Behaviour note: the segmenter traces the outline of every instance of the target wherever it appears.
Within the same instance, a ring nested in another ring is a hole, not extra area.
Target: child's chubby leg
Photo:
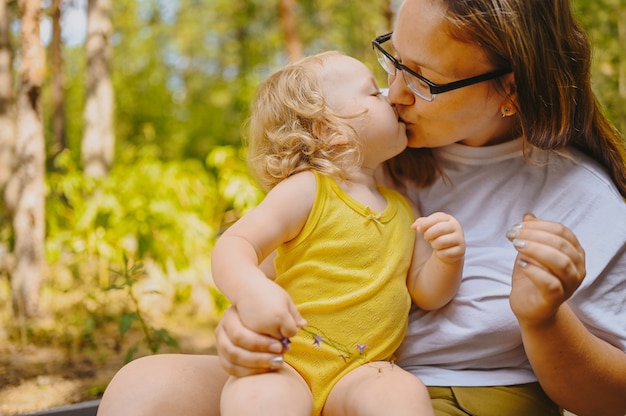
[[[281,369],[277,371],[243,377],[231,377],[223,388],[221,399],[221,416],[239,415],[304,416],[310,416],[313,408],[313,401],[310,389],[298,372],[285,363]]]
[[[389,362],[374,362],[360,366],[343,377],[333,388],[325,404],[322,416],[376,416],[383,415],[406,416],[435,416],[429,394],[423,383],[415,376]]]

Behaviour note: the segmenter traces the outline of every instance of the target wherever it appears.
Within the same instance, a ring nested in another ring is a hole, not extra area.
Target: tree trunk
[[[384,5],[383,13],[388,31],[392,31],[393,29],[394,17],[394,12],[392,8],[392,0],[385,0]]]
[[[51,154],[55,155],[66,148],[66,129],[64,105],[64,91],[63,68],[62,50],[61,41],[61,28],[60,21],[61,15],[60,0],[53,0],[51,5],[50,12],[52,23],[52,34],[50,48],[52,83],[51,89],[52,107],[52,139],[53,147]]]
[[[626,102],[626,54],[622,48],[621,52],[618,56],[618,93],[622,102]],[[617,22],[618,30],[618,41],[620,45],[624,45],[626,41],[626,5],[618,5],[618,18]],[[617,124],[618,128],[623,132],[626,133],[626,119],[622,118]]]
[[[112,27],[110,18],[111,12],[111,0],[88,0],[88,29],[86,45],[87,61],[86,80],[87,78],[86,99],[84,114],[84,128],[82,142],[82,161],[85,174],[94,177],[101,177],[107,175],[113,163],[115,141],[113,130],[113,117],[114,95],[111,77],[111,48],[109,43]]]
[[[284,34],[290,62],[296,61],[302,57],[302,45],[297,31],[295,11],[294,13],[295,4],[294,0],[279,0],[279,18]]]
[[[13,169],[15,141],[15,118],[12,82],[12,64],[11,49],[9,41],[9,20],[6,0],[0,0],[0,194],[2,194],[8,181]]]
[[[40,94],[45,72],[45,51],[41,45],[39,21],[41,6],[40,0],[19,0],[21,23],[21,83],[17,100],[16,170],[11,180],[17,183],[17,197],[13,223],[15,238],[15,268],[11,281],[14,312],[21,317],[34,317],[38,310],[39,292],[44,266],[44,236],[45,232],[44,217],[45,205],[44,190],[45,149],[40,107]]]

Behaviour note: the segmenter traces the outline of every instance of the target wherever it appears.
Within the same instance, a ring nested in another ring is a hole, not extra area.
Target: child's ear
[[[346,127],[333,128],[325,122],[315,121],[313,127],[314,134],[321,140],[333,146],[338,145],[344,145],[349,142],[349,138],[348,133],[344,131]]]
[[[331,135],[328,139],[329,144],[334,146],[337,145],[344,145],[348,143],[349,143],[349,141],[348,137],[344,134],[338,134],[336,131],[335,134]]]

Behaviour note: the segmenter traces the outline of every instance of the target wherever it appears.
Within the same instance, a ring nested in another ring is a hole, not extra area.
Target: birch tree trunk
[[[113,130],[113,119],[114,95],[111,77],[111,49],[109,41],[112,30],[110,17],[112,4],[111,0],[88,0],[88,26],[86,46],[87,62],[86,85],[86,100],[84,112],[84,128],[82,142],[82,161],[85,174],[94,177],[101,177],[107,175],[113,163],[115,140]]]
[[[40,106],[40,94],[45,72],[45,53],[41,43],[39,21],[41,9],[41,0],[19,0],[21,23],[21,53],[22,61],[20,70],[21,80],[17,101],[16,170],[10,181],[16,182],[17,196],[13,222],[15,238],[15,268],[11,281],[14,312],[20,317],[31,317],[37,315],[39,300],[39,293],[44,267],[44,237],[45,232],[44,217],[45,206],[44,192],[45,149]]]
[[[50,46],[50,53],[52,80],[51,92],[52,104],[52,120],[53,148],[51,153],[55,155],[66,148],[66,129],[64,105],[64,90],[63,65],[61,39],[61,28],[60,21],[61,15],[60,0],[53,0],[51,5],[50,12],[52,23],[52,34]]]
[[[7,5],[7,0],[0,0],[0,195],[4,190],[6,185],[12,172],[13,168],[15,141],[15,118],[12,82],[12,72],[11,68],[12,64],[11,51],[9,40],[9,21]]]

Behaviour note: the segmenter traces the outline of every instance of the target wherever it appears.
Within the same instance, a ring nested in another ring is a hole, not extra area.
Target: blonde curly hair
[[[336,113],[327,103],[319,77],[320,70],[328,58],[342,53],[330,51],[307,57],[287,65],[271,75],[259,85],[248,123],[248,163],[252,173],[263,188],[269,190],[281,181],[298,172],[309,170],[315,170],[323,174],[343,179],[350,170],[357,166],[360,161],[359,143],[356,133],[346,120],[363,114],[344,115]]]

